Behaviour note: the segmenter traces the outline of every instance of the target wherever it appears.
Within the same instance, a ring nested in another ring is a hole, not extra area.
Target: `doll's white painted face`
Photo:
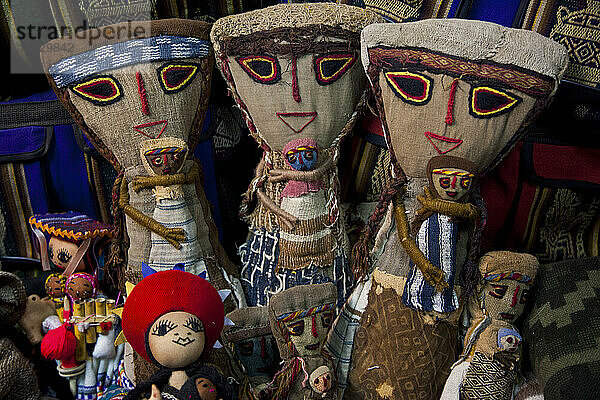
[[[324,312],[315,314],[302,318],[295,319],[285,323],[289,336],[290,340],[301,356],[310,356],[320,354],[321,350],[326,338],[328,330],[332,322],[332,311],[326,311]]]
[[[155,360],[161,365],[168,368],[182,368],[191,364],[200,358],[205,346],[205,341],[204,328],[202,322],[195,315],[182,311],[174,311],[161,315],[151,326],[147,334],[148,346],[151,353]]]
[[[440,198],[444,200],[455,201],[459,201],[465,197],[470,190],[474,175],[468,171],[456,168],[438,168],[431,171],[433,185]]]
[[[57,267],[64,270],[68,265],[71,259],[77,251],[79,246],[75,243],[61,239],[55,236],[52,236],[49,241],[48,246],[48,256],[51,262]],[[82,271],[86,268],[82,261],[75,271]]]

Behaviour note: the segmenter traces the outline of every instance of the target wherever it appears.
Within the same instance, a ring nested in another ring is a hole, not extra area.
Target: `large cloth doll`
[[[208,102],[213,61],[212,50],[208,40],[210,24],[191,20],[166,19],[155,21],[129,22],[80,32],[76,35],[56,39],[42,49],[42,60],[53,89],[97,150],[109,160],[118,173],[112,193],[115,233],[108,262],[118,267],[124,280],[134,284],[142,280],[142,263],[150,261],[158,269],[169,269],[182,261],[191,272],[206,269],[208,279],[217,289],[234,289],[234,295],[229,297],[225,304],[227,312],[244,302],[237,269],[228,258],[218,240],[218,235],[202,185],[200,165],[192,156],[200,136],[200,130]],[[187,145],[187,155],[178,170],[158,174],[146,168],[149,154],[140,154],[154,150],[145,147],[148,140],[167,142],[176,138]],[[188,210],[193,221],[181,221],[182,214],[172,210],[160,211],[162,199],[156,200],[157,187],[163,195],[167,190],[177,194],[180,211]],[[148,376],[150,367],[136,356],[135,373]],[[134,380],[130,359],[126,358],[129,377]],[[225,354],[221,354],[220,366],[226,364]]]
[[[332,337],[333,354],[347,354],[351,345],[351,365],[338,360],[339,381],[348,385],[344,395],[349,398],[438,398],[457,354],[458,319],[463,307],[465,294],[470,292],[478,273],[475,254],[478,232],[458,227],[455,240],[439,246],[433,241],[420,241],[415,225],[423,207],[455,219],[471,214],[469,204],[453,201],[454,197],[429,198],[423,190],[428,180],[427,165],[432,158],[442,155],[468,160],[481,175],[494,166],[544,106],[554,91],[567,61],[565,48],[536,33],[507,28],[486,22],[459,20],[427,20],[402,24],[373,24],[362,31],[362,60],[373,90],[391,156],[394,178],[384,193],[353,253],[357,277],[366,278],[352,306],[360,317],[357,325],[345,327],[342,342]],[[424,307],[427,297],[416,297],[416,301],[403,301],[409,275],[416,269],[433,292],[444,293],[450,287],[456,292],[458,304],[446,309]],[[426,250],[448,251],[453,242],[455,280],[451,282],[444,266]],[[474,186],[472,194],[480,221],[485,219],[485,210]],[[466,169],[448,164],[448,177],[460,178]],[[445,193],[453,180],[438,180]]]
[[[142,262],[148,262],[153,247],[152,260],[161,260],[163,269],[173,268],[179,258],[186,261],[186,266],[192,271],[202,268],[201,261],[205,264],[212,284],[219,288],[230,288],[235,269],[218,241],[217,233],[202,186],[199,163],[191,156],[197,144],[208,100],[213,59],[208,40],[210,24],[189,20],[166,19],[157,21],[129,22],[80,32],[76,35],[57,39],[42,50],[42,59],[52,86],[61,100],[93,144],[112,164],[119,173],[113,191],[116,236],[110,261],[121,267],[128,282],[137,283],[142,277]],[[147,169],[148,155],[140,153],[158,149],[159,145],[152,149],[147,148],[148,140],[163,142],[177,140],[188,147],[179,170],[159,173]],[[171,189],[186,206],[193,219],[193,225],[181,226],[156,217],[156,188],[162,188],[162,194]],[[125,233],[129,239],[126,257],[120,250],[126,248]]]
[[[340,140],[349,133],[358,116],[358,110],[364,105],[365,81],[358,53],[359,33],[364,26],[381,20],[374,14],[352,6],[329,4],[285,4],[222,18],[214,24],[211,35],[218,65],[253,137],[263,149],[263,155],[242,204],[242,214],[246,216],[250,230],[247,242],[239,248],[242,264],[242,281],[248,304],[252,306],[266,306],[271,295],[298,285],[334,282],[337,287],[339,303],[343,302],[350,289],[351,278],[348,265],[348,242],[339,203],[340,195],[337,168]]]

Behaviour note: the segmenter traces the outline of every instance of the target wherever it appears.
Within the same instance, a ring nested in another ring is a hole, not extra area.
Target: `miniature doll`
[[[331,358],[324,350],[324,344],[333,319],[333,313],[335,309],[336,291],[333,282],[315,285],[303,285],[288,289],[275,295],[271,298],[268,306],[272,332],[276,339],[284,364],[281,370],[275,375],[275,379],[261,394],[261,398],[288,400],[305,399],[337,399],[337,382]]]
[[[153,196],[156,200],[156,204],[152,218],[165,227],[181,229],[183,233],[182,240],[177,243],[171,239],[162,237],[155,232],[151,232],[151,246],[148,265],[156,271],[172,269],[175,264],[183,263],[186,271],[197,275],[206,271],[197,237],[197,227],[184,197],[184,193],[181,185],[174,184],[169,186],[162,186],[158,185],[153,188]],[[147,140],[140,143],[140,152],[143,164],[150,176],[171,176],[180,172],[188,151],[187,145],[182,139],[174,138],[160,138]],[[171,251],[172,245],[179,245],[178,252]]]
[[[233,325],[224,327],[223,336],[231,351],[231,356],[239,365],[238,379],[242,382],[240,386],[240,398],[244,399],[257,394],[270,382],[278,368],[280,357],[270,326],[267,307],[245,307],[233,311],[227,314],[227,318],[232,321]],[[252,395],[247,394],[252,391]]]
[[[152,385],[156,385],[165,398],[185,399],[181,395],[182,387],[197,371],[202,365],[201,359],[216,342],[224,323],[224,309],[220,293],[205,280],[196,275],[178,270],[168,270],[154,273],[144,278],[131,292],[126,300],[122,315],[122,325],[124,336],[138,354],[161,369],[146,382],[140,383],[127,395],[126,399],[136,399],[149,396]]]
[[[479,286],[477,294],[469,299],[469,309],[472,319],[464,341],[465,345],[462,355],[454,365],[446,383],[441,398],[446,400],[455,399],[474,399],[507,400],[511,399],[518,369],[522,339],[513,324],[521,314],[528,298],[529,290],[535,277],[539,263],[535,257],[529,254],[504,251],[494,251],[485,254],[480,260],[479,270],[483,279]]]
[[[337,164],[340,154],[340,142],[351,130],[364,104],[364,74],[360,69],[359,46],[359,33],[364,26],[382,19],[375,14],[356,7],[337,4],[281,4],[274,6],[222,18],[213,25],[211,36],[218,65],[245,120],[252,136],[263,149],[263,156],[243,200],[241,214],[249,224],[249,238],[239,249],[242,265],[242,282],[248,306],[266,306],[271,295],[295,286],[334,282],[338,289],[337,304],[341,307],[352,287],[352,278],[348,263],[349,244],[341,211]]]
[[[94,298],[97,293],[97,281],[95,276],[87,273],[75,273],[67,278],[65,286],[65,291],[72,304],[76,302]]]
[[[47,294],[59,307],[62,306],[65,293],[66,276],[58,273],[52,273],[46,278],[45,283],[45,289]]]
[[[182,386],[181,393],[181,399],[189,400],[230,400],[237,399],[233,388],[215,368],[205,365],[197,368],[197,372],[189,378],[187,382]]]
[[[411,259],[409,263],[410,270],[407,278],[402,300],[405,305],[424,311],[435,311],[441,313],[447,313],[455,311],[459,306],[458,297],[454,288],[454,279],[457,272],[456,254],[459,230],[457,225],[460,218],[473,220],[477,217],[479,209],[469,204],[463,204],[468,198],[468,194],[474,177],[475,165],[468,160],[450,156],[438,156],[431,159],[427,166],[429,186],[424,188],[425,196],[416,197],[424,206],[417,211],[417,217],[412,226],[413,231],[418,230],[415,238],[418,248],[433,265],[443,271],[444,275],[443,279],[449,286],[440,292],[425,279],[423,273]]]

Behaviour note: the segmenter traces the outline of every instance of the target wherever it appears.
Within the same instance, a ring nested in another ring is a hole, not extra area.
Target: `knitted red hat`
[[[152,362],[146,342],[147,332],[151,326],[160,316],[173,311],[183,311],[193,314],[201,320],[204,326],[206,342],[203,354],[215,344],[223,327],[224,321],[224,307],[218,292],[208,281],[193,274],[177,270],[168,270],[154,273],[145,278],[135,286],[126,300],[122,316],[122,327],[125,337],[135,351],[145,359]]]

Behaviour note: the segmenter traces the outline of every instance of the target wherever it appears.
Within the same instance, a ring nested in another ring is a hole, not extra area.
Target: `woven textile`
[[[502,367],[499,362],[492,360],[482,353],[476,352],[473,357],[466,372],[460,391],[460,399],[469,400],[473,399],[488,400],[511,400],[513,389],[513,384],[515,380],[516,374],[515,370],[510,370]]]
[[[600,385],[600,288],[600,258],[594,257],[547,264],[542,264],[538,271],[534,305],[524,324],[524,335],[525,345],[528,349],[529,359],[537,378],[544,390],[544,397],[549,400],[577,398],[582,399],[597,399],[597,389]]]
[[[8,400],[38,400],[40,396],[37,379],[35,374],[28,360],[24,357],[10,340],[3,338],[0,341],[0,398]]]
[[[111,237],[113,226],[99,222],[88,216],[77,212],[67,212],[67,213],[35,215],[29,218],[29,222],[32,228],[36,228],[47,234],[75,240],[81,240],[89,238],[104,237]]]

